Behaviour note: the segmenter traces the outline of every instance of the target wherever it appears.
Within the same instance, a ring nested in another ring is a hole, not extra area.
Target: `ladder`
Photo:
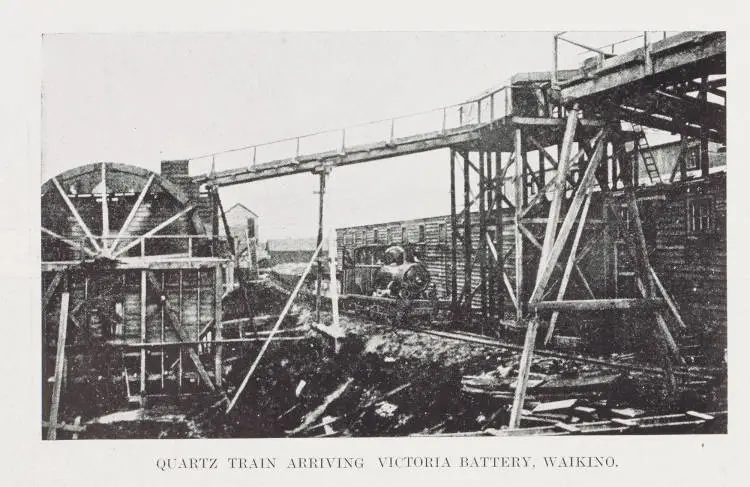
[[[662,183],[661,177],[645,133],[641,125],[635,122],[631,122],[632,128],[636,138],[636,143],[651,183]]]

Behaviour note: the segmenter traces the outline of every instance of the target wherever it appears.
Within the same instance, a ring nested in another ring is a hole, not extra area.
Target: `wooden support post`
[[[503,232],[504,234],[503,209],[502,205],[503,199],[503,182],[501,179],[504,174],[502,169],[501,152],[496,152],[495,175],[495,196],[494,196],[496,211],[496,233],[494,245],[497,250],[497,254],[495,270],[495,280],[497,283],[497,314],[499,319],[504,319],[504,295],[501,284],[504,274],[504,241]]]
[[[464,239],[463,243],[464,255],[464,283],[463,288],[470,290],[472,277],[472,244],[471,240],[470,181],[470,164],[468,159],[468,155],[465,151],[461,153],[464,160],[463,180],[464,206],[463,220]],[[472,303],[471,294],[467,293],[464,305],[465,321],[465,326],[470,328],[472,319]]]
[[[458,310],[457,307],[458,303],[457,298],[457,247],[458,243],[457,234],[458,230],[457,225],[456,190],[455,159],[455,150],[451,148],[450,157],[450,173],[451,219],[451,284],[451,300],[452,318],[455,323]]]
[[[52,398],[47,439],[50,440],[56,440],[56,431],[58,424],[58,417],[62,383],[63,369],[65,358],[65,347],[67,332],[67,328],[69,301],[69,294],[67,291],[62,293],[60,316],[58,327],[57,350],[56,356],[54,380]]]
[[[317,246],[321,245],[323,238],[323,221],[324,201],[324,197],[326,185],[326,172],[325,170],[319,173],[319,212],[317,241]],[[316,266],[316,298],[315,302],[316,322],[320,323],[321,301],[322,268],[319,263]]]
[[[701,121],[700,134],[700,161],[701,177],[706,179],[709,175],[710,163],[708,149],[709,130],[707,125],[706,114],[706,108],[708,101],[707,97],[708,77],[704,76],[701,80],[700,91],[699,89],[698,98],[700,105],[700,117]]]
[[[633,150],[630,155],[630,159],[632,180],[631,187],[637,188],[640,184],[640,161],[639,150],[637,142],[633,142],[634,146]]]
[[[101,179],[102,190],[101,194],[102,200],[101,204],[102,212],[102,248],[106,253],[109,245],[109,211],[107,197],[106,172],[106,163],[101,163]]]
[[[211,191],[211,195],[212,211],[211,215],[212,233],[211,247],[212,251],[212,256],[216,257],[217,253],[219,226],[219,207],[218,188],[212,184]]]
[[[141,270],[140,291],[140,338],[142,343],[146,343],[146,311],[147,289],[147,283],[146,270]],[[142,405],[145,397],[146,389],[146,351],[145,347],[141,347],[140,352],[140,387],[141,401]]]
[[[160,386],[163,391],[165,384],[165,351],[164,347],[160,347]],[[159,310],[160,312],[160,340],[163,344],[165,341],[165,311],[163,307]],[[162,273],[162,277],[161,284],[163,290],[165,287],[165,274],[167,273]]]
[[[514,394],[514,400],[512,405],[509,426],[512,429],[519,428],[526,391],[535,342],[538,328],[538,319],[535,315],[529,322],[525,338],[524,346],[519,365],[519,373]]]
[[[183,301],[183,271],[181,268],[178,274],[178,314],[177,319],[181,326],[182,321]],[[183,348],[181,345],[178,349],[178,388],[179,392],[182,392],[183,380]],[[163,307],[161,308],[166,309],[167,300],[166,302],[165,288],[163,286],[160,291],[164,296],[165,301]],[[172,316],[167,313],[167,317],[171,320]],[[174,324],[170,321],[170,322],[174,329]]]
[[[524,308],[524,298],[523,287],[524,283],[523,268],[523,237],[519,226],[521,222],[521,212],[523,205],[523,166],[521,154],[523,150],[522,139],[522,133],[520,128],[515,128],[514,151],[515,177],[514,181],[515,197],[515,223],[514,227],[515,243],[515,250],[516,318],[518,325],[522,323]]]
[[[494,194],[492,186],[493,179],[492,162],[492,152],[486,152],[486,158],[485,179],[487,195],[487,210],[485,216],[485,224],[487,228],[493,223],[492,216],[494,209]],[[496,295],[495,274],[494,266],[489,265],[488,261],[487,278],[487,290],[488,312],[489,316],[496,316],[496,307],[495,303]]]
[[[585,223],[591,200],[591,196],[587,194],[572,246],[560,285],[557,297],[557,301],[562,301],[564,297],[573,267],[575,263],[577,250]],[[552,338],[557,320],[559,317],[559,311],[555,310],[552,315],[545,339],[544,344],[548,345]]]
[[[529,186],[529,182],[530,176],[533,176],[533,174],[528,163],[527,155],[527,151],[523,150],[521,153],[523,181],[522,191],[522,206],[526,206],[528,203]]]
[[[478,252],[480,252],[480,286],[482,322],[482,331],[483,333],[484,323],[487,319],[488,313],[487,278],[487,256],[485,239],[487,235],[486,202],[485,194],[487,190],[484,188],[485,178],[485,153],[480,150],[479,157],[479,230]]]
[[[214,325],[215,330],[214,337],[214,368],[215,382],[217,387],[221,388],[223,381],[223,345],[221,341],[223,339],[222,320],[223,311],[222,308],[222,302],[221,267],[217,265],[215,268],[213,281],[214,285]]]
[[[331,325],[334,336],[334,352],[339,353],[341,346],[341,338],[344,334],[340,324],[339,313],[339,300],[336,262],[337,252],[337,246],[335,229],[331,229],[329,237],[329,284],[329,293],[331,304],[332,321]]]
[[[62,271],[60,271],[55,273],[53,279],[48,286],[43,296],[42,305],[42,311],[43,313],[56,290],[62,279],[64,274]]]
[[[686,159],[685,157],[687,152],[689,139],[684,133],[680,133],[680,149],[671,174],[669,181],[670,183],[674,182],[675,176],[679,170],[680,176],[680,180],[684,181],[687,177]]]
[[[574,107],[568,113],[568,117],[561,150],[558,160],[558,169],[555,178],[553,199],[550,206],[548,218],[537,274],[537,283],[542,273],[556,237],[558,224],[562,203],[565,196],[566,182],[570,164],[570,156],[577,126],[578,120],[578,109]]]

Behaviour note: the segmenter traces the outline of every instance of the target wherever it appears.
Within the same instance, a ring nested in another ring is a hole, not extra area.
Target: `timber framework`
[[[709,144],[726,144],[726,35],[722,32],[685,32],[655,40],[645,34],[642,47],[617,55],[592,48],[593,57],[579,69],[560,70],[557,65],[557,50],[565,34],[555,36],[555,64],[549,72],[516,74],[507,85],[463,103],[417,115],[431,120],[431,129],[418,133],[400,133],[407,116],[374,122],[384,135],[380,139],[357,142],[358,126],[237,149],[247,154],[245,166],[217,169],[217,153],[179,161],[164,161],[162,176],[135,167],[106,163],[83,166],[55,177],[42,187],[42,260],[45,349],[57,354],[45,361],[55,377],[50,424],[56,424],[58,385],[65,371],[66,339],[81,347],[101,339],[120,355],[124,383],[140,396],[176,387],[196,386],[211,391],[222,389],[224,345],[242,337],[223,316],[222,297],[234,288],[235,258],[219,234],[223,214],[218,188],[295,174],[312,173],[320,182],[318,251],[323,241],[323,204],[327,176],[338,167],[442,148],[449,154],[450,209],[444,241],[449,261],[445,277],[449,321],[468,327],[475,321],[482,333],[504,329],[524,330],[524,341],[508,427],[519,428],[536,347],[551,345],[559,328],[576,316],[612,311],[637,317],[649,325],[666,382],[673,385],[685,359],[675,335],[687,326],[683,311],[650,252],[645,210],[673,186],[686,187],[698,181],[718,181],[709,164]],[[669,172],[658,168],[646,131],[657,130],[680,136],[680,146]],[[188,165],[213,162],[211,171],[188,176]],[[704,225],[702,207],[695,206],[689,225]],[[344,240],[340,237],[330,256],[342,263]],[[697,142],[697,162],[692,167],[688,155],[693,140]],[[318,270],[316,308],[320,311],[321,275]],[[270,156],[272,148],[286,147],[284,157]],[[210,367],[204,364],[208,353],[214,358]],[[606,244],[612,252],[595,251]]]

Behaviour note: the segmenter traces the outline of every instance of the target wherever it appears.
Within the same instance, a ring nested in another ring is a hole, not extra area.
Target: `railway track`
[[[618,370],[625,370],[650,375],[664,376],[664,370],[660,367],[642,363],[624,362],[557,351],[536,348],[533,353],[539,356],[557,358],[574,362],[590,364]],[[465,331],[449,331],[437,330],[428,326],[420,326],[400,325],[393,328],[431,335],[449,339],[473,343],[495,347],[501,350],[520,352],[524,349],[522,345],[512,343]],[[688,381],[712,381],[726,375],[726,371],[720,368],[674,366],[673,372],[675,376]],[[395,307],[400,304],[395,300],[383,298],[350,295],[343,297],[343,300],[357,300],[363,302],[370,302],[379,303]],[[374,316],[366,316],[359,313],[354,309],[344,306],[341,313],[370,321]],[[269,279],[268,283],[276,290],[288,295],[290,293],[281,284]],[[314,294],[302,291],[300,296],[314,299]],[[330,300],[323,295],[324,303]]]

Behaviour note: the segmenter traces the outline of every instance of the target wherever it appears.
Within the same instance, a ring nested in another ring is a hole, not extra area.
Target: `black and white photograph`
[[[630,435],[724,435],[728,432],[727,193],[727,34],[723,31],[494,31],[45,33],[41,39],[40,300],[41,440],[416,437],[512,437]]]

